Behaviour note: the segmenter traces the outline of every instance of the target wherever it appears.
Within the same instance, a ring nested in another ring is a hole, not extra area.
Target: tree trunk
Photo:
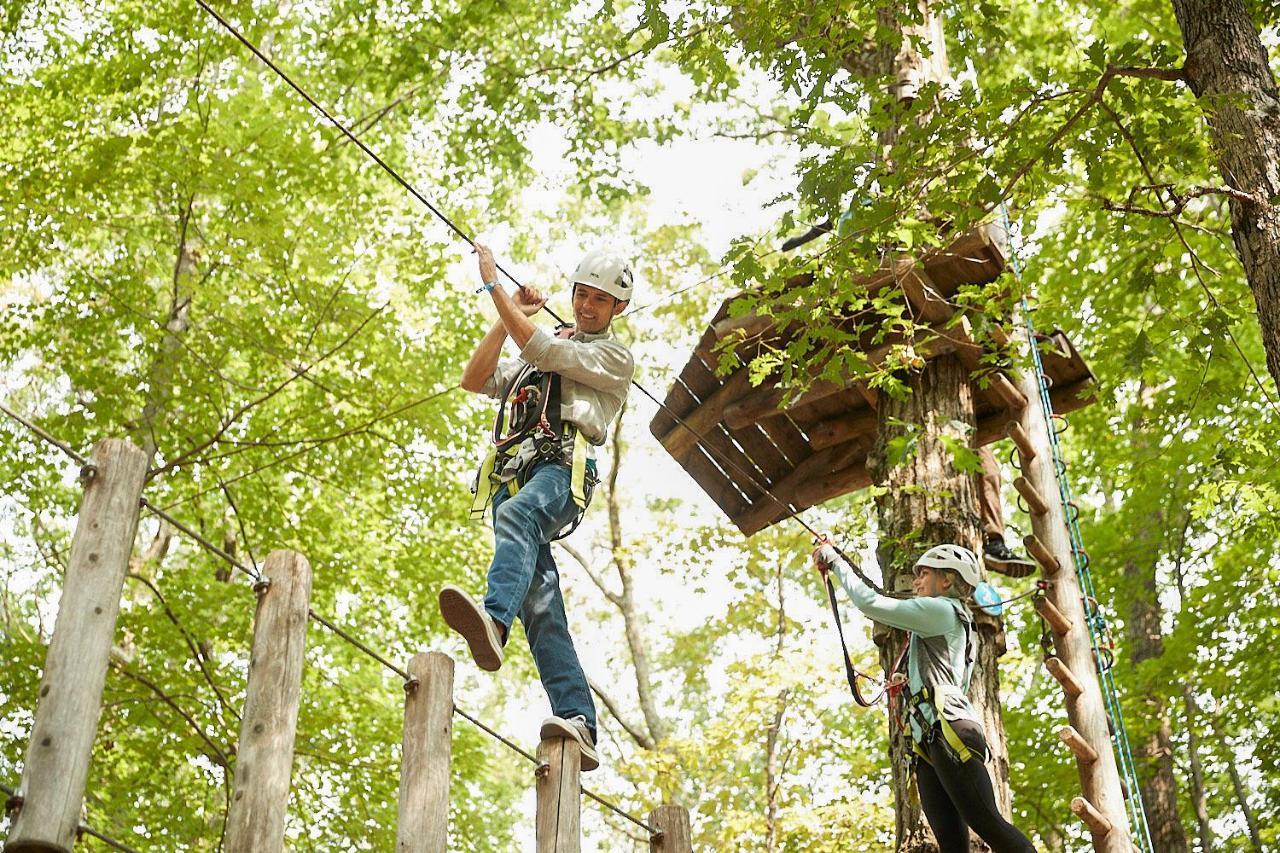
[[[1217,149],[1219,169],[1227,186],[1252,197],[1252,202],[1232,196],[1229,201],[1234,242],[1255,299],[1269,373],[1280,384],[1280,97],[1267,54],[1245,0],[1171,0],[1187,53],[1185,72],[1188,84],[1202,105]]]
[[[1190,685],[1183,685],[1183,694],[1188,740],[1188,751],[1191,774],[1193,804],[1197,820],[1202,851],[1206,853],[1215,849],[1213,836],[1207,811],[1206,796],[1197,730],[1199,711]]]
[[[1256,817],[1248,802],[1247,793],[1237,765],[1233,749],[1229,743],[1224,745],[1224,759],[1232,782],[1234,793],[1244,816],[1253,849],[1261,853],[1263,849]]]
[[[928,547],[945,542],[978,549],[979,519],[975,477],[957,469],[952,453],[940,439],[947,435],[959,447],[968,447],[975,423],[974,406],[966,369],[955,356],[949,355],[930,361],[923,370],[910,378],[910,394],[900,400],[882,396],[877,440],[867,461],[876,484],[886,488],[876,499],[880,538],[878,556],[888,591],[909,588],[913,560]],[[969,695],[981,717],[993,757],[994,785],[1002,813],[1009,814],[1007,745],[1000,713],[997,662],[1004,649],[1004,637],[998,620],[978,613],[978,644],[977,662]],[[938,849],[920,808],[909,769],[910,736],[890,724],[890,748],[896,813],[897,851],[932,851]],[[903,640],[903,633],[875,627],[883,666],[889,667]],[[898,465],[889,463],[889,443],[915,432],[916,448]]]
[[[1189,849],[1177,806],[1177,782],[1174,772],[1173,749],[1166,698],[1152,685],[1152,689],[1138,692],[1146,694],[1144,718],[1154,722],[1154,730],[1138,744],[1136,759],[1138,764],[1141,796],[1155,850],[1184,853]],[[1161,657],[1164,651],[1162,637],[1162,610],[1158,598],[1155,561],[1130,560],[1125,563],[1124,574],[1133,595],[1126,626],[1130,661],[1135,670],[1145,661]],[[1148,526],[1138,532],[1138,540],[1151,544],[1151,532],[1160,528],[1163,513],[1152,513]]]

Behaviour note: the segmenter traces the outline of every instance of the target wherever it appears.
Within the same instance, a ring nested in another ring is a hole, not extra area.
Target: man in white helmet
[[[914,745],[914,769],[922,808],[942,853],[968,853],[970,827],[997,853],[1036,853],[1028,838],[1000,814],[985,763],[989,755],[980,717],[967,697],[979,640],[967,602],[982,579],[977,555],[965,547],[949,544],[934,546],[923,553],[913,566],[912,599],[897,599],[877,594],[848,566],[825,537],[813,554],[814,565],[824,574],[832,570],[852,602],[867,616],[893,628],[910,632],[906,659],[909,696],[903,709]]]
[[[549,543],[579,519],[589,499],[595,471],[593,447],[604,444],[606,429],[624,404],[635,371],[632,355],[609,331],[611,320],[626,308],[634,293],[633,271],[617,253],[601,249],[587,253],[571,277],[574,327],[553,334],[530,321],[546,302],[543,295],[530,286],[510,294],[497,285],[497,269],[490,249],[475,243],[482,286],[489,294],[500,318],[480,342],[464,370],[460,384],[464,389],[500,400],[501,411],[494,430],[495,448],[478,475],[476,509],[493,508],[495,551],[488,573],[483,606],[457,586],[445,585],[439,597],[443,620],[464,638],[477,665],[492,672],[501,666],[504,647],[515,619],[521,620],[553,714],[541,727],[540,738],[571,737],[580,743],[583,771],[597,768],[595,707],[567,625],[557,569]],[[508,337],[518,346],[520,358],[498,362]]]

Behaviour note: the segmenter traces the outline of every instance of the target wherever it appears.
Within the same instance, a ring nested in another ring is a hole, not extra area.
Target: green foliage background
[[[883,164],[877,130],[903,117],[884,105],[881,82],[852,74],[843,60],[870,39],[887,39],[871,2],[684,4],[475,3],[430,7],[337,1],[308,4],[217,3],[303,85],[470,229],[504,227],[504,257],[536,268],[548,244],[631,232],[647,288],[670,299],[627,320],[621,332],[644,355],[641,382],[660,393],[714,305],[741,286],[755,289],[740,307],[805,321],[809,333],[755,369],[800,385],[803,365],[826,363],[894,393],[901,375],[852,358],[829,318],[863,306],[848,282],[886,257],[944,243],[942,230],[1009,212],[1025,290],[1037,294],[1037,324],[1065,329],[1099,378],[1099,402],[1075,415],[1066,442],[1100,596],[1121,642],[1116,670],[1135,740],[1152,730],[1155,705],[1169,708],[1184,825],[1194,837],[1188,736],[1198,734],[1206,807],[1220,849],[1250,849],[1230,766],[1238,768],[1266,845],[1280,823],[1276,639],[1277,411],[1222,197],[1206,194],[1176,218],[1116,213],[1107,202],[1159,207],[1155,183],[1184,190],[1221,184],[1199,106],[1183,85],[1114,74],[1116,68],[1176,66],[1182,50],[1171,11],[1160,1],[945,4],[950,66],[962,75],[929,121],[909,124]],[[315,569],[314,605],[396,661],[447,641],[433,603],[440,582],[476,577],[487,560],[486,534],[461,522],[484,407],[451,389],[483,325],[458,246],[402,191],[190,3],[4,3],[0,104],[0,360],[4,403],[80,450],[107,434],[154,441],[157,453],[147,498],[254,566],[274,547],[303,550]],[[700,849],[885,850],[893,836],[883,717],[849,708],[804,540],[782,529],[746,541],[644,479],[647,407],[627,415],[623,504],[643,520],[626,529],[625,555],[642,581],[660,703],[672,733],[653,749],[632,742],[607,718],[609,768],[597,785],[636,812],[673,797],[692,806]],[[92,826],[142,849],[216,849],[221,839],[254,600],[247,581],[184,537],[143,560],[159,524],[145,514],[108,679],[86,813]],[[290,810],[290,846],[318,850],[393,848],[401,699],[399,678],[313,625]],[[75,476],[60,455],[8,421],[1,429],[0,780],[17,781],[77,503]],[[783,147],[800,157],[793,190],[776,199],[777,232],[743,234],[718,269],[695,222],[649,222],[644,175],[627,171],[628,153],[705,131],[707,103],[714,132]],[[1084,837],[1065,808],[1077,785],[1068,759],[1045,746],[1061,705],[1037,661],[1038,625],[1015,609],[1003,669],[1016,818],[1049,849],[1079,849]],[[528,773],[462,723],[455,739],[452,841],[462,850],[516,848]],[[1123,655],[1128,603],[1143,593],[1124,566],[1153,579],[1164,611],[1163,655],[1135,668]],[[583,583],[575,594],[581,635],[610,646],[608,683],[632,684],[618,613]],[[553,194],[538,194],[529,133],[549,122],[562,138],[571,177]],[[869,501],[860,494],[828,505],[814,519],[857,538],[868,534]],[[490,688],[472,689],[480,714],[502,715],[505,694],[535,677],[524,656]],[[830,217],[837,233],[787,256],[764,247]],[[592,825],[599,849],[644,849],[624,825]],[[961,297],[994,313],[1010,296],[993,289]],[[693,627],[671,618],[672,600],[711,615]],[[778,284],[798,271],[814,274],[813,286],[778,296]],[[766,743],[773,724],[780,770],[768,788]],[[1261,5],[1256,19],[1275,45],[1275,10]],[[605,557],[611,552],[598,524],[581,534]],[[188,328],[167,343],[175,312]]]

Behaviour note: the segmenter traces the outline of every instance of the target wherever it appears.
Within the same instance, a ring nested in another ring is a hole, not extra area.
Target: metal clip
[[[79,480],[82,485],[86,485],[98,476],[99,470],[96,464],[90,462],[85,464],[80,468],[79,475]]]
[[[252,588],[256,595],[260,597],[266,593],[270,588],[272,583],[270,578],[265,578],[257,580],[253,585]]]

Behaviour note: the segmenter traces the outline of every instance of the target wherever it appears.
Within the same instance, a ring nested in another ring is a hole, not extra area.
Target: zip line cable
[[[158,508],[144,497],[140,499],[139,506],[164,520],[203,548],[252,580],[255,592],[264,591],[270,580],[250,569],[227,552],[169,514]],[[309,607],[308,617],[321,625],[345,642],[403,679],[407,687],[415,682],[408,672],[392,663],[387,658],[353,635]],[[537,758],[475,717],[465,712],[455,704],[453,708],[454,713],[471,723],[510,749],[536,764],[540,764]],[[87,464],[86,460],[67,445],[0,404],[0,410],[41,438],[61,450],[69,457],[82,464]],[[648,832],[652,838],[660,835],[660,830],[623,810],[608,800],[583,787],[581,791],[587,797]],[[120,850],[136,853],[133,849],[111,839],[82,824],[77,831],[92,835]],[[12,798],[15,794],[7,788],[0,786]]]
[[[196,0],[197,4],[211,15],[216,21],[349,139],[468,245],[474,246],[474,240],[460,227],[341,122],[333,116],[307,92],[245,36],[203,0]],[[699,445],[709,453],[713,453],[722,461],[744,477],[767,498],[777,504],[786,514],[783,519],[794,518],[815,540],[820,534],[798,515],[799,511],[784,503],[733,460],[708,444],[706,439],[633,378],[632,384],[697,439]],[[858,565],[837,548],[852,568],[873,590],[886,595],[882,588],[863,573]],[[497,269],[519,288],[525,287],[510,273],[498,264]],[[565,321],[545,304],[542,309],[562,325]]]

